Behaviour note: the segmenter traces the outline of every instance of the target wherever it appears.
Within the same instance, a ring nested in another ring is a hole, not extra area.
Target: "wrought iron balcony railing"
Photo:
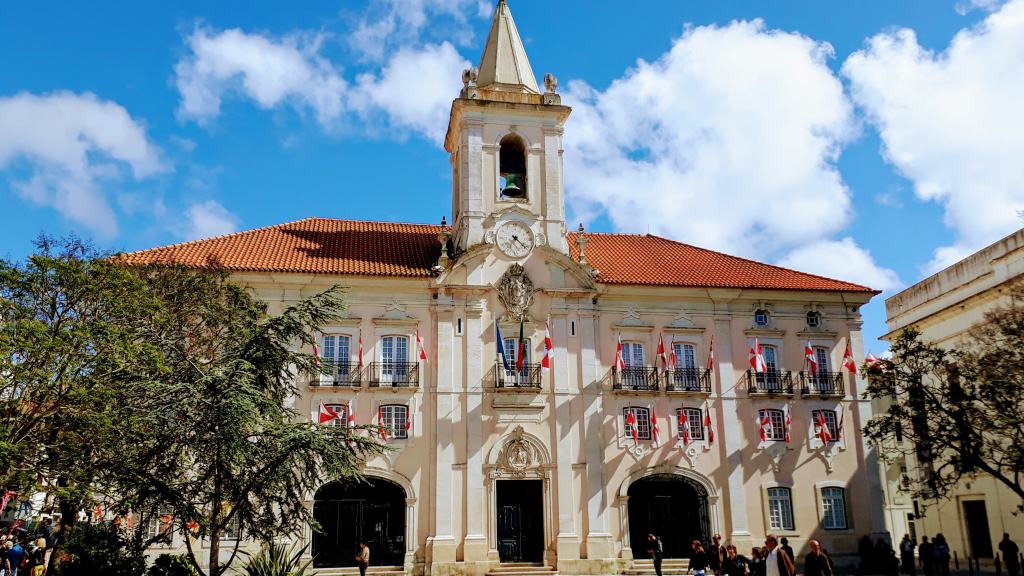
[[[838,372],[822,370],[818,370],[813,374],[801,371],[799,374],[801,385],[801,394],[808,396],[835,397],[844,395],[844,385],[842,372]]]
[[[657,368],[649,366],[627,366],[621,370],[613,367],[612,374],[613,389],[618,390],[651,391],[657,391],[659,388],[659,377]]]
[[[495,387],[501,389],[540,389],[542,385],[542,373],[540,364],[524,364],[521,369],[517,370],[514,364],[510,364],[511,370],[505,370],[503,363],[497,362],[494,369],[495,381]]]
[[[362,372],[358,367],[347,364],[332,365],[327,364],[328,373],[315,376],[310,382],[310,386],[327,387],[360,387],[362,382]]]
[[[793,395],[794,389],[792,375],[791,371],[770,370],[762,373],[756,373],[752,370],[748,369],[746,373],[748,389],[748,394],[781,395]]]
[[[372,362],[369,366],[369,387],[418,387],[419,381],[419,363]]]
[[[710,370],[706,369],[692,368],[677,368],[677,369],[665,371],[664,376],[667,391],[674,392],[711,393],[710,374]]]

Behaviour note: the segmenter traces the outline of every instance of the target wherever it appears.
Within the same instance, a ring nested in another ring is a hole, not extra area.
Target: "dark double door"
[[[543,510],[543,489],[541,480],[496,480],[497,543],[500,562],[543,562],[544,543]]]
[[[664,558],[688,558],[692,555],[691,541],[698,540],[707,543],[709,539],[708,505],[706,491],[700,486],[679,476],[665,474],[647,477],[631,484],[628,491],[628,511],[631,549],[634,558],[650,558],[648,551],[648,534],[653,534],[662,539]]]
[[[345,485],[338,483],[328,484],[319,490],[314,501],[313,515],[321,530],[314,532],[312,541],[313,567],[347,567],[356,565],[355,560],[359,541],[365,542],[370,550],[371,565],[380,566],[403,565],[405,549],[405,495],[401,487],[386,481],[373,479],[364,484]]]
[[[962,502],[965,523],[967,528],[971,554],[977,558],[993,558],[993,551],[991,537],[989,529],[985,500],[970,500]]]

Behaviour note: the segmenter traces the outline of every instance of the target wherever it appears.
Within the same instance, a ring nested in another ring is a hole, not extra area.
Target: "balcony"
[[[369,366],[369,385],[372,389],[374,387],[415,388],[419,386],[419,363],[372,362]]]
[[[362,372],[357,367],[347,364],[342,365],[329,366],[329,373],[313,378],[310,382],[310,386],[319,387],[360,387],[362,383]]]
[[[801,395],[806,396],[829,397],[840,397],[844,396],[844,385],[842,372],[838,372],[819,370],[812,374],[802,371],[799,373],[801,385]]]
[[[791,396],[794,392],[794,387],[791,371],[770,370],[762,373],[756,373],[752,370],[747,369],[746,374],[749,395],[782,395]]]
[[[627,366],[621,370],[613,366],[612,373],[613,390],[650,391],[658,391],[659,387],[659,377],[657,368],[645,366],[638,367],[634,366]]]
[[[710,370],[694,368],[681,368],[663,372],[666,385],[667,392],[679,392],[705,394],[710,394],[711,390],[710,377]]]
[[[498,362],[495,366],[494,371],[494,384],[497,389],[516,389],[539,390],[542,385],[542,372],[540,364],[524,364],[520,370],[516,370],[514,365],[511,366],[512,370],[506,371],[502,363]]]

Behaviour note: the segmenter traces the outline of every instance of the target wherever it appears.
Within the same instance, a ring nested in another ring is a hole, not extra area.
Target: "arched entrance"
[[[647,551],[647,535],[652,534],[662,538],[665,558],[687,558],[692,554],[690,543],[694,540],[709,541],[710,533],[707,490],[695,480],[673,474],[655,474],[639,479],[628,486],[628,509],[630,544],[634,558],[649,558]]]
[[[347,567],[356,565],[354,559],[359,542],[364,541],[370,549],[372,564],[380,566],[403,566],[406,549],[406,495],[402,487],[390,481],[378,478],[366,478],[366,482],[350,483],[332,482],[321,487],[314,496],[313,517],[320,526],[320,531],[312,534],[313,567]]]

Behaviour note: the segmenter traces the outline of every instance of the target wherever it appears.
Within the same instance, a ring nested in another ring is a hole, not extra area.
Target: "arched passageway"
[[[389,481],[377,478],[367,478],[365,483],[349,483],[333,482],[325,485],[318,490],[314,498],[313,515],[321,530],[312,536],[313,567],[347,567],[356,565],[354,558],[360,541],[366,542],[371,552],[371,564],[381,566],[399,566],[403,564],[405,551],[406,495],[402,487]]]
[[[705,488],[691,479],[672,474],[657,474],[645,477],[629,485],[628,492],[628,508],[630,544],[634,558],[648,558],[647,547],[647,534],[654,534],[662,539],[665,558],[687,558],[692,554],[690,543],[694,540],[709,541],[708,495]]]

